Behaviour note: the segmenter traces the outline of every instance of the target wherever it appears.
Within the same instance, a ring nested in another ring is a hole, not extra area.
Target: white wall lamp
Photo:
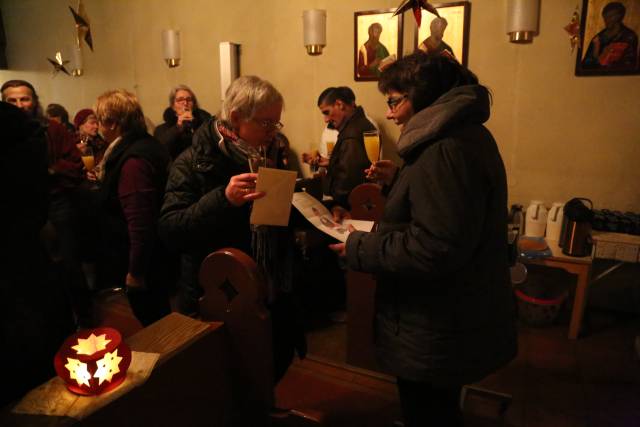
[[[320,55],[324,46],[326,46],[326,11],[315,9],[313,10],[307,10],[303,11],[303,22],[304,44],[309,55]]]
[[[179,66],[181,57],[180,40],[180,32],[177,30],[163,30],[162,34],[163,56],[169,68],[173,68]]]
[[[539,21],[539,14],[540,0],[507,0],[507,33],[510,38],[510,42],[515,43],[531,43],[534,36],[538,35]]]

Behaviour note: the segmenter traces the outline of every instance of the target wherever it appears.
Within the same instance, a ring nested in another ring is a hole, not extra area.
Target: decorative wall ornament
[[[378,79],[382,68],[402,56],[403,14],[394,15],[394,9],[385,9],[360,12],[354,12],[354,80],[359,81],[373,81]]]
[[[434,4],[438,15],[432,13],[426,10],[421,10],[422,20],[426,25],[416,28],[414,43],[414,48],[425,52],[436,53],[452,57],[465,66],[467,66],[468,60],[469,32],[471,7],[471,3],[467,1],[460,1],[450,3]]]
[[[79,0],[78,5],[78,9],[77,13],[70,5],[69,8],[74,18],[76,29],[76,36],[77,46],[81,46],[81,40],[84,40],[88,47],[93,51],[93,44],[90,26],[88,17],[85,9],[82,0]]]
[[[55,56],[55,60],[51,59],[52,58],[47,58],[48,62],[54,67],[53,74],[54,77],[61,71],[68,75],[71,75],[69,71],[66,69],[65,65],[69,63],[71,61],[67,60],[63,60],[62,55],[60,51],[58,51]]]
[[[640,55],[638,37],[640,30],[640,1],[634,0],[611,1],[607,0],[583,0],[582,12],[575,74],[580,76],[601,75],[623,75],[640,74]]]
[[[418,27],[422,26],[421,25],[422,16],[421,9],[424,9],[438,17],[440,16],[436,7],[432,5],[426,0],[403,0],[393,14],[393,16],[404,13],[406,11],[411,8]]]
[[[573,13],[572,17],[569,23],[563,28],[569,35],[570,44],[571,48],[571,52],[575,52],[574,51],[580,40],[580,20],[579,7],[577,6]]]

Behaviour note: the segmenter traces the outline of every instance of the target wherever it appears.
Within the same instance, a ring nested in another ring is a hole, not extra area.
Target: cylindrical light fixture
[[[531,43],[534,36],[538,35],[539,15],[539,0],[507,0],[507,33],[510,37],[510,42],[515,43]]]
[[[326,11],[314,9],[315,10],[307,10],[303,11],[303,21],[304,43],[305,46],[309,55],[320,55],[324,46],[326,46]]]
[[[162,36],[163,54],[165,61],[170,68],[176,67],[180,65],[181,54],[180,43],[180,32],[177,30],[162,30]]]
[[[80,45],[76,45],[73,49],[73,64],[72,75],[75,77],[79,77],[83,75],[83,59],[82,50]]]

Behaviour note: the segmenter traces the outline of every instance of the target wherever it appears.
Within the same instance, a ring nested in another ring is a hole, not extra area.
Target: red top
[[[80,153],[75,144],[75,136],[68,131],[64,125],[51,120],[49,120],[47,131],[48,157],[49,168],[52,179],[50,193],[57,193],[65,189],[74,188],[82,182],[83,178],[83,166]]]
[[[118,186],[118,195],[128,227],[129,241],[130,245],[129,252],[129,273],[135,277],[144,277],[153,250],[160,193],[153,183],[153,169],[150,163],[140,158],[130,158],[124,164],[121,170]]]

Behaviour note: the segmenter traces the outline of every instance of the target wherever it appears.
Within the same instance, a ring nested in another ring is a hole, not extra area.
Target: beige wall
[[[315,103],[318,94],[329,85],[350,85],[370,115],[382,124],[388,152],[399,131],[384,119],[385,105],[373,82],[353,82],[353,11],[396,7],[399,0],[215,0],[84,0],[92,25],[96,52],[85,52],[85,76],[76,79],[61,74],[53,79],[46,59],[60,49],[69,52],[73,39],[73,22],[67,7],[78,3],[62,0],[0,0],[7,36],[10,71],[0,71],[0,81],[21,77],[34,83],[44,104],[55,101],[64,104],[72,113],[93,103],[97,95],[108,88],[121,87],[136,91],[150,120],[158,124],[167,102],[167,92],[173,84],[188,83],[195,90],[204,108],[216,113],[220,100],[218,42],[231,41],[242,44],[241,62],[242,74],[257,74],[273,82],[286,98],[285,131],[298,153],[316,144],[323,125]],[[575,0],[542,1],[540,34],[531,45],[510,45],[504,32],[506,0],[473,0],[472,5],[469,65],[494,94],[493,115],[488,125],[498,142],[507,168],[511,201],[525,203],[536,197],[549,203],[579,195],[592,198],[598,207],[640,211],[640,77],[574,77],[575,54],[570,53],[568,39],[563,29],[575,8]],[[320,57],[307,56],[302,45],[301,10],[311,8],[327,9],[328,44]],[[182,29],[183,65],[168,70],[161,57],[160,30],[168,27]],[[413,40],[411,14],[405,14],[405,41]]]

